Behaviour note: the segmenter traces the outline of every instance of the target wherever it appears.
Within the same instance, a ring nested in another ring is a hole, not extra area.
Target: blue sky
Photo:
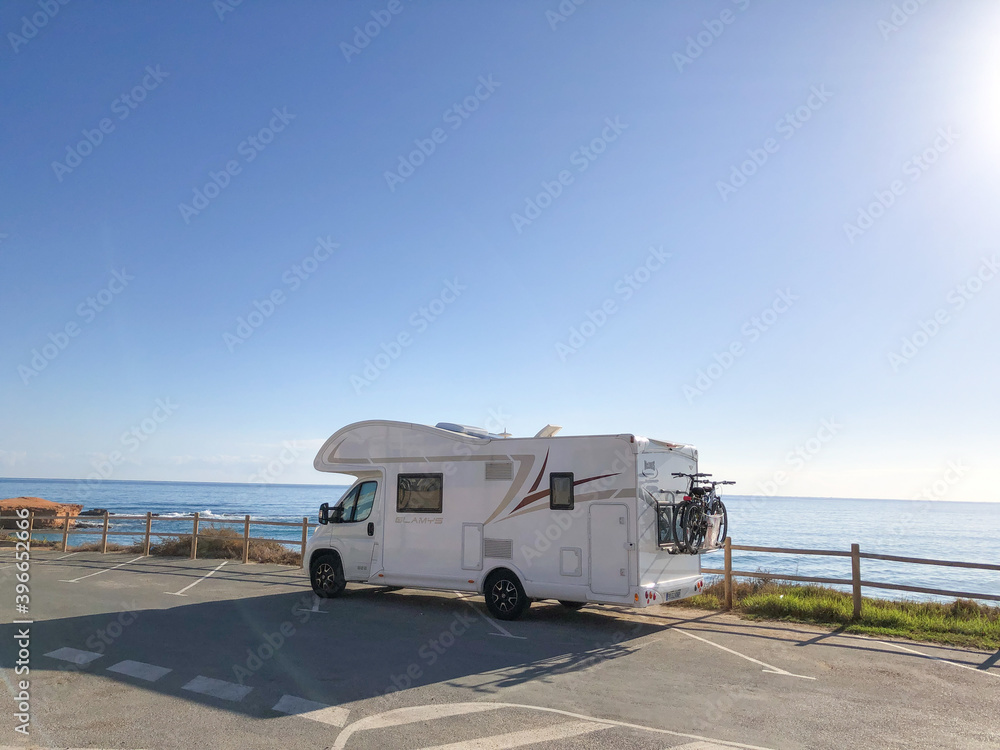
[[[0,8],[0,149],[4,178],[0,184],[0,472],[2,476],[227,481],[323,482],[310,463],[323,438],[349,422],[374,418],[476,424],[527,436],[551,422],[570,434],[629,432],[697,444],[704,470],[736,479],[745,494],[1000,500],[997,324],[1000,302],[996,173],[1000,170],[1000,9],[990,2],[684,3],[243,3],[62,4],[17,0]]]

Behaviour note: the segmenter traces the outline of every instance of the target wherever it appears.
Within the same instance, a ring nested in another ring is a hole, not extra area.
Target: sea
[[[724,498],[729,512],[729,534],[735,544],[789,548],[849,551],[855,542],[863,552],[991,564],[1000,564],[1000,503],[824,498],[759,497],[731,495]],[[84,504],[85,509],[101,508],[110,511],[109,530],[136,534],[115,536],[112,541],[123,543],[141,537],[145,521],[116,520],[115,515],[158,514],[153,530],[190,534],[190,521],[167,521],[199,512],[203,529],[212,524],[242,530],[246,513],[255,521],[280,521],[298,523],[298,528],[251,524],[251,537],[276,539],[294,547],[300,543],[303,516],[314,522],[321,502],[336,502],[347,488],[343,485],[302,485],[127,481],[108,480],[93,484],[77,480],[0,478],[0,498],[34,496],[62,503]],[[1000,596],[1000,572],[992,571],[862,560],[862,576],[864,580]],[[736,570],[834,578],[851,578],[850,558],[733,551],[733,565]],[[897,599],[936,600],[936,596],[866,588],[866,595]],[[70,546],[99,540],[101,519],[83,517],[81,523],[95,523],[95,535],[82,533],[71,536]],[[703,567],[722,568],[722,551],[704,554]]]

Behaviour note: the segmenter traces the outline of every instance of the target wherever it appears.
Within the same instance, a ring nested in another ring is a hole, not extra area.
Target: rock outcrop
[[[55,516],[65,516],[68,512],[71,517],[70,528],[74,527],[76,518],[83,509],[83,505],[57,503],[36,497],[19,497],[0,500],[0,515],[9,516],[22,508],[34,511],[34,519],[33,528],[62,528],[64,520]],[[3,518],[0,522],[0,528],[9,529],[16,528],[16,518]]]

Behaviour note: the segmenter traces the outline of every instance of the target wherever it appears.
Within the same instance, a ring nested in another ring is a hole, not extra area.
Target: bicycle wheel
[[[704,510],[700,504],[692,503],[685,508],[682,521],[683,537],[685,551],[691,554],[697,554],[703,544],[707,527],[707,519]]]
[[[718,544],[722,545],[727,537],[728,531],[728,515],[726,507],[720,498],[716,503],[716,507],[713,511],[713,513],[719,513],[722,517],[720,526],[720,530],[718,538]]]

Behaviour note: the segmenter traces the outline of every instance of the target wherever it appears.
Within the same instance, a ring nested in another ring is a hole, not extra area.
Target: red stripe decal
[[[549,495],[550,490],[546,489],[541,491],[529,493],[511,512],[512,513],[540,499]],[[608,477],[616,476],[621,472],[604,475],[600,475],[579,480],[574,481],[574,487],[584,483]],[[537,486],[538,482],[532,487],[533,491]]]

